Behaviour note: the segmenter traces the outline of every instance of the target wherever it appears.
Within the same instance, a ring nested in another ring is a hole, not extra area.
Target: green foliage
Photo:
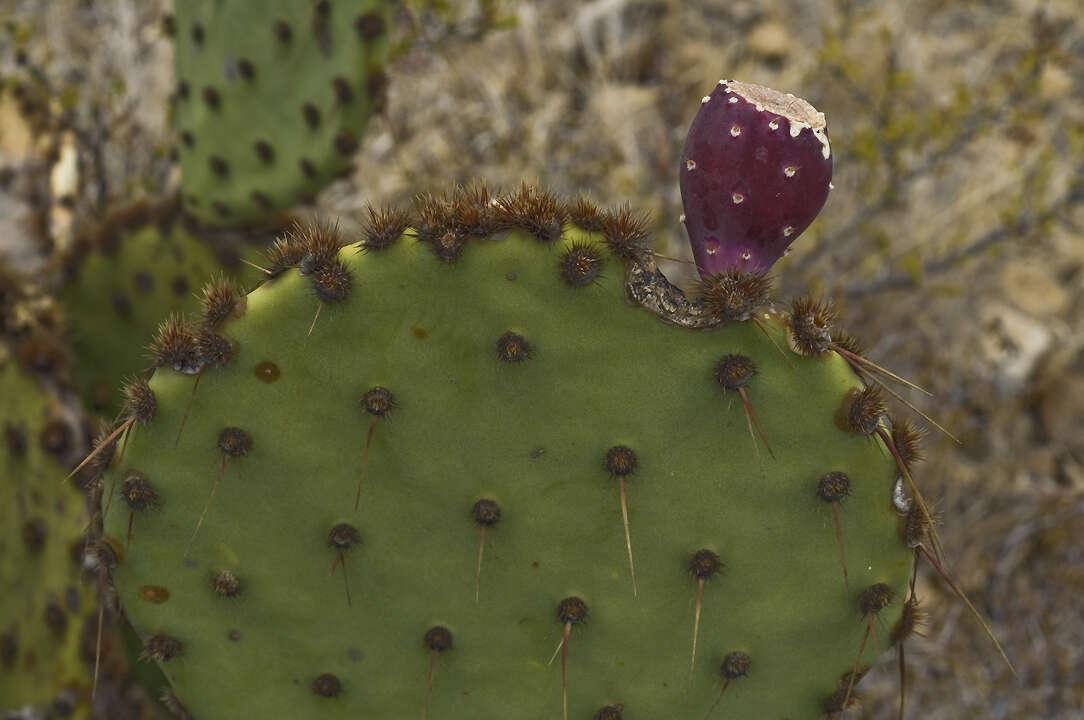
[[[913,560],[891,502],[896,467],[879,441],[841,428],[841,408],[859,380],[837,354],[809,358],[791,351],[780,314],[759,315],[770,339],[750,320],[697,331],[666,322],[626,298],[626,271],[642,267],[611,222],[604,236],[569,228],[553,243],[524,233],[460,246],[462,225],[436,230],[423,211],[418,241],[356,254],[327,228],[310,228],[302,247],[281,245],[272,259],[289,269],[248,294],[246,311],[216,328],[235,350],[225,366],[205,368],[194,397],[194,377],[160,369],[151,380],[159,408],[153,423],[134,426],[124,458],[106,476],[111,486],[143,473],[161,500],[157,511],[135,510],[133,543],[116,570],[116,587],[129,615],[194,716],[391,717],[476,718],[558,717],[562,700],[562,657],[546,666],[566,629],[556,614],[563,598],[582,598],[589,617],[572,624],[567,649],[568,717],[589,719],[603,706],[622,704],[630,717],[702,717],[719,695],[723,658],[740,651],[749,657],[748,676],[735,676],[738,656],[729,657],[730,680],[715,715],[730,718],[817,718],[854,662],[866,628],[858,597],[869,587],[886,582],[895,595],[874,620],[862,663],[884,650],[901,611]],[[844,582],[831,505],[817,497],[818,480],[832,470],[851,479],[849,495],[837,505],[850,582]],[[689,561],[701,549],[716,553],[724,565],[705,583],[695,671],[689,667],[698,584]],[[732,354],[752,360],[758,372],[739,391],[720,388],[717,365]],[[118,541],[126,535],[130,516],[117,497],[104,530]],[[483,531],[471,508],[483,498],[498,502],[501,518]],[[609,458],[618,445],[635,451],[635,469]],[[515,225],[545,237],[550,225],[520,216]],[[619,488],[626,490],[631,550],[626,546]],[[149,602],[141,587],[167,588],[168,601]],[[761,439],[744,409],[743,391],[764,430]]]
[[[384,69],[391,4],[382,0],[355,2],[313,2],[309,0],[258,0],[247,2],[178,2],[175,22],[177,89],[174,123],[179,134],[185,208],[206,223],[233,224],[263,220],[313,194],[347,168],[371,115],[383,108],[387,79]]]

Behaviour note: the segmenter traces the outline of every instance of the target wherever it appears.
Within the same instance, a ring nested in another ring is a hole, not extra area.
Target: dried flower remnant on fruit
[[[680,163],[680,181],[686,224],[695,260],[702,277],[734,269],[765,273],[818,214],[827,199],[832,171],[832,160],[824,116],[803,99],[758,85],[723,79],[701,103],[689,131]]]
[[[753,317],[755,312],[769,303],[772,290],[771,278],[757,272],[747,272],[739,270],[728,270],[721,273],[704,277],[697,286],[699,296],[712,314],[725,323],[746,321]]]

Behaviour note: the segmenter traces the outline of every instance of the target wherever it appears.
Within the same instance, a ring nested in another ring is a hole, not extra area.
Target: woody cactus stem
[[[766,272],[821,211],[828,196],[832,170],[832,159],[824,115],[803,99],[758,85],[722,79],[710,95],[704,97],[692,124],[681,156],[680,185],[684,208],[683,218],[702,278],[732,270]]]

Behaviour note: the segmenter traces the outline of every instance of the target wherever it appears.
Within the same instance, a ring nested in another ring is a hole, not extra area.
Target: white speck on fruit
[[[733,125],[730,130],[730,135],[734,137],[738,137],[741,133],[741,129],[738,125]]]
[[[685,223],[686,219],[686,214],[682,213],[679,218],[679,222],[681,223]]]
[[[731,104],[737,104],[740,100],[736,97],[730,97],[728,101]]]
[[[792,235],[794,231],[793,226],[787,226],[783,227],[783,236],[788,237]]]
[[[795,176],[798,168],[795,166],[788,166],[784,168],[784,174],[787,178],[791,178]]]
[[[705,104],[709,102],[711,98],[710,96],[704,96],[702,99],[702,104]]]
[[[686,166],[687,170],[691,171],[695,169],[697,166],[695,161],[689,158],[686,162]]]
[[[735,204],[739,204],[744,201],[744,196],[739,193],[732,193],[732,202]]]
[[[743,251],[740,256],[742,260],[746,261],[750,260],[752,256],[750,252],[746,251]]]
[[[779,123],[778,119],[772,119],[768,124],[769,129],[773,131],[779,129]]]

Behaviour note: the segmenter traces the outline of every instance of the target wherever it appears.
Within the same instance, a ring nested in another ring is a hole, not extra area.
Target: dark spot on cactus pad
[[[301,114],[305,123],[310,129],[314,130],[319,127],[321,119],[321,115],[317,107],[312,103],[306,103],[301,106]]]
[[[598,232],[602,230],[605,218],[598,206],[583,195],[576,198],[568,207],[571,222],[580,228],[588,232]]]
[[[649,218],[645,213],[634,210],[627,204],[614,211],[609,211],[604,214],[601,230],[606,244],[614,255],[627,261],[638,261],[651,251],[648,242],[648,230]]]
[[[178,83],[176,93],[177,98],[181,100],[187,100],[190,95],[190,87],[187,81],[182,79]]]
[[[480,499],[472,506],[472,516],[475,522],[482,526],[491,526],[496,524],[501,519],[501,510],[499,505],[496,501],[489,499]]]
[[[31,518],[24,523],[21,532],[21,538],[28,552],[33,553],[39,553],[44,546],[46,539],[46,534],[44,522],[41,518]]]
[[[354,92],[348,80],[341,76],[337,76],[332,79],[332,85],[334,93],[340,105],[349,105],[353,100]]]
[[[272,30],[275,37],[279,42],[284,44],[291,41],[293,33],[292,29],[288,22],[282,19],[278,19],[273,24]]]
[[[53,419],[46,423],[39,432],[38,437],[39,446],[42,450],[60,461],[64,458],[72,447],[73,439],[71,428],[64,421],[57,419]]]
[[[269,383],[276,381],[280,377],[281,373],[280,368],[274,363],[270,361],[263,361],[255,366],[254,371],[255,376],[264,382]]]
[[[213,155],[208,158],[208,165],[211,171],[220,177],[225,177],[229,172],[229,165],[225,158],[219,155]]]
[[[121,494],[128,507],[132,510],[142,510],[155,507],[158,501],[158,495],[145,474],[137,470],[128,470],[125,474],[121,488]]]
[[[592,283],[600,276],[602,265],[602,254],[595,245],[588,242],[576,241],[563,253],[559,263],[560,276],[570,285],[577,288],[583,287]]]
[[[366,92],[367,96],[372,103],[376,112],[382,112],[386,104],[389,79],[386,73],[381,69],[378,68],[369,73],[366,80]]]
[[[252,439],[248,432],[238,427],[227,427],[220,432],[217,443],[220,450],[226,455],[232,457],[245,456],[252,447]]]
[[[498,339],[496,344],[497,356],[500,361],[510,363],[518,363],[530,359],[533,355],[533,349],[531,345],[522,335],[510,331],[505,333]]]
[[[16,629],[12,629],[0,634],[0,665],[7,667],[13,665],[18,655],[19,646],[18,641],[18,635]]]
[[[251,80],[255,75],[255,67],[251,61],[246,58],[242,58],[237,61],[237,70],[240,76],[246,80]]]
[[[924,459],[924,455],[921,445],[924,434],[922,430],[914,425],[908,417],[899,418],[892,416],[890,420],[890,430],[892,440],[900,457],[907,467]]]
[[[140,598],[145,601],[154,604],[161,604],[169,600],[170,594],[167,588],[155,585],[142,585],[138,592]]]
[[[187,295],[190,289],[190,285],[188,279],[182,275],[176,275],[170,283],[170,289],[173,294],[179,296],[183,296]]]
[[[229,206],[218,200],[213,200],[211,203],[212,208],[218,216],[225,218],[230,216],[232,212]]]
[[[240,631],[236,629],[231,629],[227,634],[228,639],[233,642],[240,642],[242,635]]]
[[[720,670],[721,675],[727,680],[745,677],[748,673],[751,662],[750,658],[745,652],[735,651],[726,655],[721,665]]]
[[[723,389],[733,391],[744,387],[758,372],[756,365],[748,356],[737,354],[729,354],[720,359],[716,365],[714,372],[715,379]]]
[[[264,139],[254,141],[253,148],[255,153],[260,161],[265,164],[269,164],[273,162],[274,158],[274,151],[271,145]]]
[[[364,224],[362,230],[362,239],[358,247],[362,250],[381,250],[389,247],[399,239],[410,223],[410,215],[408,211],[400,208],[383,208],[378,211],[371,204],[367,206],[369,218]]]
[[[624,705],[619,703],[618,704],[610,705],[600,708],[595,714],[593,720],[622,720],[623,718]]]
[[[352,286],[352,278],[346,267],[338,259],[317,266],[311,275],[311,284],[318,298],[324,302],[339,302],[346,298]]]
[[[16,457],[20,457],[25,455],[28,445],[27,434],[24,427],[9,424],[5,424],[5,442],[9,452]]]
[[[692,554],[687,564],[688,571],[697,579],[709,579],[722,569],[724,564],[719,556],[709,549],[701,549]]]
[[[190,35],[193,43],[198,46],[202,46],[205,35],[203,26],[199,23],[193,23],[190,30]]]
[[[181,315],[172,315],[159,326],[149,348],[156,367],[170,367],[183,374],[197,374],[201,368],[197,339],[193,330]]]
[[[50,599],[46,605],[44,613],[44,619],[47,626],[51,632],[58,636],[63,635],[66,631],[68,627],[68,617],[61,605],[54,599]]]
[[[440,626],[432,626],[425,634],[423,640],[424,647],[435,652],[442,652],[452,648],[452,634],[446,627]]]
[[[578,624],[586,620],[588,613],[587,607],[583,600],[578,597],[572,596],[561,600],[556,611],[556,617],[562,623]]]
[[[145,295],[150,293],[154,290],[155,281],[154,276],[150,273],[146,271],[138,271],[132,275],[132,284],[136,291]]]
[[[312,179],[316,177],[317,172],[315,164],[311,159],[303,157],[298,161],[300,170],[307,178]]]
[[[169,37],[173,37],[176,33],[176,29],[177,29],[175,16],[171,14],[165,14],[161,20],[161,27],[163,34]]]
[[[871,435],[879,428],[881,419],[887,410],[882,396],[878,386],[869,386],[861,390],[852,389],[844,398],[841,408],[844,429],[863,435]]]
[[[846,474],[836,471],[832,471],[825,474],[818,479],[816,489],[817,496],[823,501],[830,503],[839,502],[849,495],[850,491],[850,479]]]
[[[270,197],[261,191],[257,190],[253,190],[249,196],[250,200],[264,211],[270,211],[272,205],[272,201]]]
[[[183,649],[182,643],[177,639],[166,634],[157,634],[147,639],[144,643],[141,659],[148,659],[160,662],[167,662],[179,656]]]
[[[318,676],[313,682],[312,691],[316,696],[331,698],[337,697],[342,691],[342,686],[340,680],[336,675],[329,673],[325,673]]]
[[[359,543],[361,539],[358,530],[353,526],[347,523],[341,523],[334,526],[331,530],[328,537],[328,543],[330,547],[340,550],[345,550],[350,548]]]
[[[411,327],[411,333],[416,339],[420,340],[424,340],[428,338],[429,332],[425,328],[419,327]]]
[[[201,92],[201,96],[204,102],[210,109],[215,110],[219,109],[221,102],[221,98],[217,90],[211,86],[205,86]]]
[[[638,460],[636,454],[630,447],[622,445],[610,447],[606,453],[604,463],[604,468],[614,476],[627,476],[633,473],[636,469],[638,465]]]
[[[863,615],[874,615],[878,613],[893,602],[894,592],[891,587],[883,583],[877,583],[866,588],[860,594],[858,604]]]
[[[122,386],[121,391],[124,398],[124,410],[126,414],[140,422],[146,423],[151,421],[155,416],[157,408],[157,398],[145,379],[137,378],[127,382]]]
[[[333,144],[337,152],[342,155],[351,155],[358,149],[358,141],[354,133],[350,129],[345,129],[336,134],[333,140]]]
[[[179,136],[182,143],[186,148],[191,148],[194,144],[194,137],[191,132],[187,130],[184,130],[180,132]]]
[[[51,374],[65,367],[68,360],[63,346],[49,336],[30,337],[20,345],[18,351],[19,364],[26,372],[31,373]]]
[[[386,30],[386,24],[383,16],[377,11],[371,11],[358,16],[354,22],[354,26],[361,39],[368,41],[375,40],[382,36]]]
[[[366,412],[375,417],[381,417],[389,415],[397,406],[394,394],[386,388],[381,386],[375,386],[363,394],[362,399],[362,406]]]
[[[723,273],[706,277],[697,286],[700,295],[711,312],[724,322],[742,322],[750,319],[757,309],[768,304],[772,288],[770,278],[762,274],[737,270],[731,270]]]
[[[832,341],[831,335],[833,322],[836,316],[834,308],[828,302],[817,302],[807,296],[794,298],[788,321],[788,338],[793,351],[806,356],[818,356],[828,351]]]
[[[217,596],[229,598],[235,598],[241,593],[241,585],[239,580],[231,571],[223,570],[214,575],[211,582],[212,588]]]

